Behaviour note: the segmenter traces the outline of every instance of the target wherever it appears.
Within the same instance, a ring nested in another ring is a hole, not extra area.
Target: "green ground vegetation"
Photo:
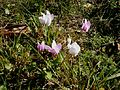
[[[120,88],[120,43],[119,45],[120,39],[120,18],[119,9],[120,3],[116,0],[0,0],[0,30],[8,25],[17,25],[26,24],[30,31],[29,33],[14,33],[5,35],[4,33],[0,33],[0,90],[119,90]],[[62,43],[62,49],[58,55],[54,57],[48,52],[39,52],[37,48],[37,42],[41,42],[44,40],[46,44],[51,45],[53,39],[55,39],[57,43]],[[68,53],[67,45],[66,41],[69,36],[80,45],[81,49],[80,53],[75,57],[74,57]],[[41,12],[45,12],[45,10],[49,10],[55,17],[50,26],[45,26],[40,23],[38,17],[41,16]],[[83,17],[91,21],[91,27],[88,33],[81,32],[82,21]]]

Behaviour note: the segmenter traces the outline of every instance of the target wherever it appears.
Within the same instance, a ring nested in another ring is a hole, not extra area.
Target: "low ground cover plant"
[[[119,1],[113,0],[101,0],[54,0],[4,0],[0,2],[0,90],[119,90],[120,88],[120,38],[119,9]]]

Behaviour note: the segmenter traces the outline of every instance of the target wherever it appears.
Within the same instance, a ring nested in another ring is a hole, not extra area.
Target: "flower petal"
[[[39,17],[41,25],[42,24],[47,24],[45,25],[50,26],[51,23],[54,18],[54,16],[55,15],[51,14],[50,13],[47,9],[46,12],[46,16],[44,13],[40,13],[42,14],[42,17]]]
[[[57,55],[60,51],[62,47],[62,46],[63,45],[59,44],[54,48],[50,48],[48,51],[52,53],[53,55]]]
[[[79,51],[80,53],[80,46],[75,42],[71,44],[69,48],[68,46],[69,52],[69,53],[75,56],[78,55]]]
[[[88,30],[89,30],[91,25],[90,21],[86,21],[88,20],[86,18],[83,23],[81,28],[83,32],[88,32]]]
[[[54,39],[52,42],[52,48],[55,48],[57,44],[56,43]]]
[[[54,49],[56,53],[57,55],[62,48],[62,45],[60,44],[56,45],[56,47]]]
[[[38,50],[40,51],[44,51],[45,49],[45,45],[44,41],[40,44],[39,42],[37,45]]]
[[[50,15],[50,13],[47,9],[46,11],[46,15]]]

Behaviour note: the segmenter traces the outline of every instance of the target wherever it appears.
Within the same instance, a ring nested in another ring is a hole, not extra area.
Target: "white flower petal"
[[[47,24],[45,25],[50,26],[51,23],[54,18],[54,16],[55,15],[51,14],[50,13],[47,9],[46,12],[46,16],[44,13],[40,13],[44,16],[40,17],[39,16],[40,22],[43,24]]]
[[[44,18],[45,14],[41,12],[41,13],[43,16]]]
[[[71,38],[68,38],[67,41],[69,45],[71,42]]]
[[[87,19],[85,19],[85,25],[87,23]]]
[[[79,51],[80,53],[80,46],[75,42],[70,45],[68,44],[69,53],[75,56],[78,55]]]
[[[52,43],[52,48],[54,49],[55,48],[57,44],[56,43],[54,39]]]
[[[48,15],[46,24],[47,24],[49,27],[52,21],[50,17]]]
[[[43,42],[40,44],[45,45],[45,41],[41,41]]]
[[[46,15],[50,15],[50,13],[47,9],[46,11]]]

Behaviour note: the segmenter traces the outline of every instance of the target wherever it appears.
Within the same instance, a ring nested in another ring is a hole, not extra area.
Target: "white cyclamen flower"
[[[75,42],[71,44],[71,40],[72,39],[68,38],[68,45],[67,46],[69,50],[69,53],[75,56],[77,56],[80,51],[80,46]]]
[[[55,15],[51,14],[50,13],[47,9],[46,12],[46,16],[44,13],[40,13],[43,15],[40,17],[39,18],[41,24],[47,24],[45,25],[50,26],[51,23],[54,18],[54,16]]]

